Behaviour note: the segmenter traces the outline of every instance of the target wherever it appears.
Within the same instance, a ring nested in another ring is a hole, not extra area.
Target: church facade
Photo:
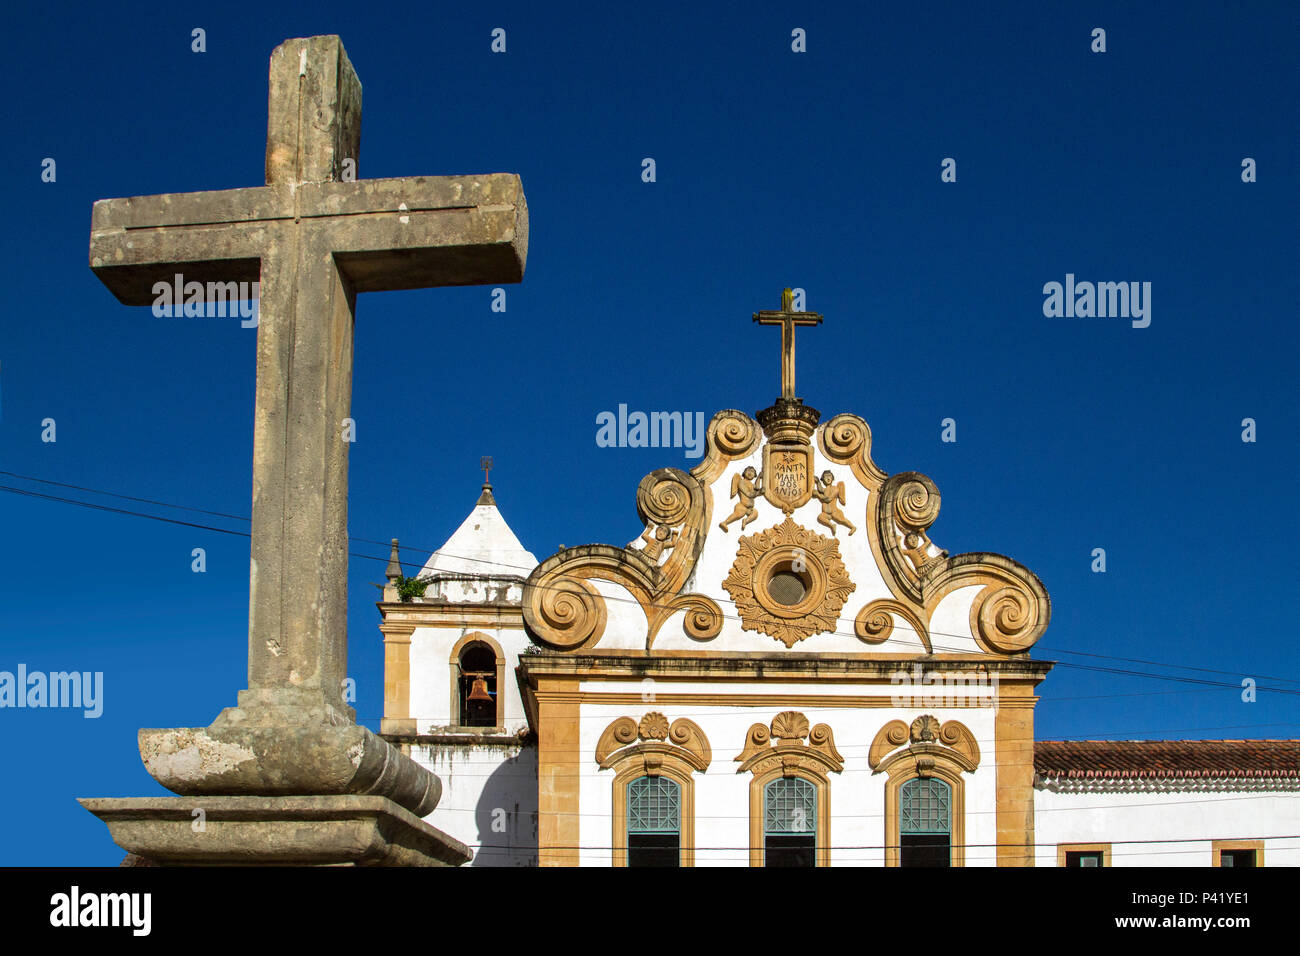
[[[794,333],[821,316],[791,310],[788,295],[781,311],[757,313],[755,320],[783,328],[783,395],[755,416],[729,409],[713,416],[699,465],[653,471],[635,489],[638,535],[628,545],[567,547],[539,562],[510,531],[487,482],[470,515],[416,577],[423,594],[407,592],[395,540],[381,612],[385,655],[384,736],[441,777],[445,792],[429,822],[475,848],[474,865],[927,866],[1295,865],[1300,862],[1300,840],[1269,837],[1300,833],[1300,741],[1039,741],[1034,732],[1035,705],[1053,664],[1031,656],[1052,615],[1048,592],[1030,569],[995,552],[950,555],[930,538],[941,500],[933,481],[916,472],[888,475],[873,462],[871,428],[847,412],[825,420],[794,393]]]

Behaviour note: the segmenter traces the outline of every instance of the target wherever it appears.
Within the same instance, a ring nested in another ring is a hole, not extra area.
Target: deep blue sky
[[[653,467],[691,465],[680,450],[597,449],[594,418],[602,410],[756,411],[777,394],[777,332],[751,326],[752,310],[777,307],[782,286],[802,286],[826,324],[799,336],[799,392],[825,416],[851,410],[870,421],[881,468],[930,474],[944,495],[933,538],[949,551],[992,550],[1013,556],[1041,575],[1055,602],[1038,657],[1128,667],[1067,650],[1291,679],[1298,675],[1294,615],[1297,239],[1297,9],[1294,4],[987,4],[726,6],[727,13],[661,3],[567,13],[552,5],[417,5],[404,12],[322,1],[309,13],[272,13],[264,3],[219,7],[17,6],[0,37],[7,94],[0,245],[0,470],[238,514],[249,513],[255,335],[230,319],[164,319],[119,305],[86,266],[90,209],[98,198],[262,184],[268,54],[287,37],[339,32],[365,88],[361,177],[512,171],[522,175],[532,219],[527,275],[497,316],[485,287],[365,295],[358,304],[350,510],[352,535],[435,549],[474,505],[486,453],[504,516],[539,558],[563,543],[626,542],[636,535],[635,485]],[[105,714],[0,710],[9,781],[0,798],[1,863],[114,865],[122,854],[73,797],[162,794],[137,759],[136,728],[207,725],[245,684],[248,540],[0,493],[0,669],[104,671]],[[1058,667],[1040,690],[1039,737],[1283,737],[1300,735],[1300,697],[1266,693],[1245,705],[1237,691]],[[1152,282],[1152,323],[1043,317],[1041,286],[1070,272],[1082,279]],[[382,647],[374,603],[384,564],[353,558],[350,575],[351,668],[359,683],[358,715],[375,728],[382,709]],[[492,55],[489,32],[505,27],[509,52]],[[942,158],[958,160],[958,183],[940,183]],[[190,53],[191,28],[207,29],[207,53]],[[192,548],[207,548],[207,574],[190,572]],[[1094,26],[1107,29],[1107,53],[1089,52]],[[807,30],[808,53],[790,52],[792,28]],[[1108,573],[1089,571],[1094,547],[1107,549]],[[1241,442],[1242,418],[1257,419],[1258,443]],[[958,442],[940,443],[943,418],[958,421]],[[1258,160],[1258,183],[1240,181],[1245,156]],[[40,182],[42,158],[57,160],[57,183]],[[44,417],[57,420],[57,444],[39,440]],[[642,158],[656,158],[658,182],[641,182]]]

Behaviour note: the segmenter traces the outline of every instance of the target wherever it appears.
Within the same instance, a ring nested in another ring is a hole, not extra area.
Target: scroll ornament
[[[981,758],[979,746],[972,732],[963,723],[953,720],[942,723],[933,715],[923,714],[914,719],[910,725],[901,720],[893,720],[884,725],[874,737],[868,753],[868,765],[875,772],[883,771],[903,757],[913,756],[918,758],[918,765],[922,768],[933,765],[933,758],[937,756],[958,764],[962,770],[973,772],[979,765]],[[906,745],[907,750],[893,753]]]
[[[592,582],[603,579],[618,584],[632,594],[646,615],[649,639],[670,615],[685,609],[684,630],[699,640],[717,635],[723,617],[717,603],[702,595],[679,595],[680,587],[693,568],[703,543],[703,528],[708,516],[707,493],[695,478],[677,469],[660,469],[644,477],[637,490],[637,510],[648,531],[654,529],[647,548],[590,545],[560,550],[537,566],[524,584],[523,615],[531,635],[541,643],[563,651],[599,643],[607,620],[606,599]]]
[[[603,770],[635,754],[646,758],[647,767],[659,766],[654,756],[674,756],[684,761],[697,771],[704,772],[712,762],[711,746],[699,725],[686,718],[679,718],[670,724],[666,716],[658,712],[648,712],[639,721],[627,716],[616,719],[605,729],[597,743],[595,759]]]
[[[970,613],[971,634],[986,651],[1003,654],[1021,653],[1031,647],[1046,629],[1050,618],[1050,600],[1040,580],[1022,565],[1002,555],[975,551],[951,556],[943,550],[930,554],[933,547],[927,531],[937,518],[941,499],[933,480],[915,471],[890,476],[883,484],[875,506],[878,539],[883,558],[901,602],[896,605],[864,608],[855,621],[859,637],[870,642],[887,639],[894,617],[909,618],[903,611],[912,611],[913,624],[927,622],[944,596],[961,587],[983,585],[973,600]],[[930,651],[928,634],[922,640]]]
[[[835,746],[831,729],[826,723],[820,723],[810,728],[808,718],[799,711],[785,711],[776,715],[770,725],[753,724],[748,731],[744,748],[734,760],[741,763],[737,773],[752,772],[759,775],[778,765],[787,771],[799,768],[812,770],[818,773],[843,771],[843,758]]]

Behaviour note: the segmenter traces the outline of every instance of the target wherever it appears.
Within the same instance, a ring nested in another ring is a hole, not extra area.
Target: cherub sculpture
[[[720,523],[719,527],[726,533],[729,524],[741,518],[741,529],[758,517],[755,502],[756,498],[762,494],[762,477],[752,466],[748,466],[742,472],[733,475],[731,486],[731,498],[740,497],[730,516]]]
[[[659,524],[652,532],[648,527],[641,537],[645,544],[641,552],[657,564],[665,551],[672,549],[677,542],[679,535],[678,531],[664,524]]]
[[[850,536],[856,531],[856,527],[844,516],[838,505],[845,504],[845,490],[843,482],[835,482],[832,472],[827,469],[820,478],[815,477],[815,496],[822,502],[822,513],[816,518],[817,522],[829,528],[833,536],[836,535],[836,524],[848,527]]]

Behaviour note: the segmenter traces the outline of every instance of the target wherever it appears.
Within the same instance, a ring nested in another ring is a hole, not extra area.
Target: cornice
[[[995,658],[987,656],[969,656],[957,658],[926,657],[881,659],[877,654],[860,656],[768,653],[740,654],[720,656],[697,652],[688,657],[650,654],[630,657],[633,652],[615,651],[607,653],[565,654],[550,653],[524,654],[519,657],[519,673],[530,681],[539,676],[557,677],[630,679],[659,678],[751,681],[792,679],[850,683],[879,682],[887,685],[901,671],[909,674],[912,664],[923,664],[927,672],[962,674],[996,673],[1000,686],[1020,682],[1032,687],[1040,682],[1053,666],[1052,662],[1023,658]],[[912,693],[913,684],[895,685]],[[944,692],[937,685],[934,692]],[[929,689],[923,685],[920,694]]]

